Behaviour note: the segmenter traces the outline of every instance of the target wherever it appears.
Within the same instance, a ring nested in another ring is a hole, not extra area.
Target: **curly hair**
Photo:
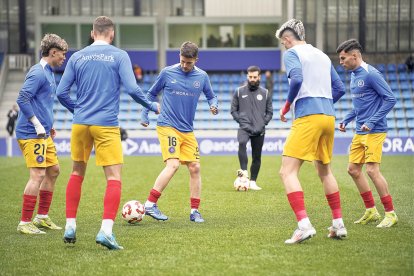
[[[59,36],[55,34],[53,34],[47,33],[49,34],[45,34],[45,35],[41,41],[40,48],[42,57],[46,57],[49,55],[49,51],[53,48],[66,52],[68,49],[68,45],[66,41]]]

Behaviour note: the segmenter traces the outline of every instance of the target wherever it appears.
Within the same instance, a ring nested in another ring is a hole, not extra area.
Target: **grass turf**
[[[63,231],[47,231],[47,235],[30,236],[17,233],[16,228],[20,218],[23,190],[29,176],[23,158],[0,158],[0,213],[0,275],[38,275],[42,274],[65,275],[185,275],[405,275],[413,275],[414,245],[414,232],[413,205],[414,199],[413,178],[414,156],[384,156],[381,169],[389,184],[400,222],[392,229],[378,229],[373,225],[354,225],[353,221],[362,216],[365,208],[352,180],[346,171],[347,156],[335,156],[332,166],[341,190],[343,214],[349,236],[346,240],[332,240],[327,238],[327,228],[331,222],[331,215],[320,183],[312,164],[306,162],[301,171],[300,177],[305,194],[305,202],[309,216],[318,233],[314,238],[299,245],[287,246],[283,241],[289,238],[296,227],[295,219],[287,201],[278,173],[281,156],[264,156],[258,182],[263,191],[235,192],[232,187],[238,165],[237,156],[207,156],[202,158],[202,172],[203,190],[200,210],[206,221],[203,225],[189,222],[189,177],[186,167],[181,167],[159,200],[159,207],[170,219],[165,222],[158,222],[147,216],[137,226],[131,226],[121,220],[119,214],[114,227],[118,243],[126,248],[122,251],[110,251],[95,244],[95,237],[100,227],[105,183],[102,168],[94,166],[94,158],[90,160],[82,192],[82,198],[78,214],[77,242],[73,247],[62,242]],[[156,177],[164,166],[160,157],[126,157],[123,172],[123,188],[121,205],[131,199],[145,201]],[[61,174],[58,179],[50,214],[55,223],[65,226],[65,190],[72,162],[66,157],[61,157]],[[379,211],[383,216],[383,208],[374,188],[374,195]]]

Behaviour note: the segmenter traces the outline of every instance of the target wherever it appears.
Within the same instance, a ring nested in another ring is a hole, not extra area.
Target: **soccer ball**
[[[248,191],[249,187],[249,179],[245,177],[237,177],[234,182],[234,187],[236,191]]]
[[[136,200],[132,200],[127,202],[123,205],[122,212],[122,218],[130,224],[135,224],[141,221],[145,215],[145,209],[144,205],[140,202]]]

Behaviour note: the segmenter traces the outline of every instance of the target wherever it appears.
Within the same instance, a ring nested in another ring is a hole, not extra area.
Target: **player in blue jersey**
[[[56,91],[56,84],[52,68],[61,66],[63,64],[68,47],[67,42],[55,34],[46,34],[43,38],[40,46],[42,58],[39,63],[32,67],[26,76],[23,86],[20,91],[17,100],[20,109],[20,113],[17,120],[16,133],[17,140],[30,172],[30,176],[25,188],[23,198],[23,207],[21,213],[21,220],[17,228],[18,231],[25,234],[46,234],[40,228],[61,230],[62,228],[53,223],[49,217],[48,213],[51,203],[56,180],[59,174],[60,170],[55,147],[53,140],[56,134],[53,128],[53,108],[54,98]],[[32,223],[33,213],[36,205],[37,197],[39,197],[38,213]]]
[[[373,196],[367,179],[362,172],[362,168],[365,163],[366,171],[375,186],[385,210],[385,218],[376,226],[379,228],[391,227],[398,222],[398,218],[395,212],[391,195],[390,195],[387,182],[380,171],[380,166],[382,154],[382,148],[387,132],[387,121],[386,116],[392,109],[396,102],[396,98],[393,94],[391,89],[384,79],[380,72],[373,67],[364,62],[362,58],[362,48],[358,41],[353,38],[344,42],[338,46],[337,51],[341,65],[347,70],[351,71],[351,81],[350,86],[353,106],[353,110],[347,114],[339,126],[340,131],[345,132],[347,124],[355,119],[356,121],[356,133],[353,138],[350,151],[348,170],[356,185],[365,204],[366,210],[363,216],[354,223],[359,224],[366,224],[372,222],[378,221],[381,217],[376,208]]]
[[[218,101],[212,89],[210,81],[206,72],[195,66],[198,59],[198,49],[197,45],[191,42],[184,42],[180,49],[180,63],[164,68],[160,73],[155,82],[149,90],[147,95],[150,100],[155,100],[160,90],[164,91],[162,98],[161,113],[158,118],[157,123],[157,132],[161,147],[163,159],[166,165],[156,180],[155,183],[145,204],[146,214],[158,220],[167,220],[168,218],[157,208],[157,202],[163,191],[167,186],[169,182],[179,168],[180,162],[186,165],[190,174],[190,201],[191,207],[190,220],[197,223],[205,222],[198,210],[200,202],[201,190],[201,182],[198,144],[193,132],[193,122],[199,97],[202,92],[205,95],[213,115],[218,114]],[[140,123],[144,126],[148,126],[149,122],[148,115],[148,110],[143,110]]]
[[[71,138],[71,156],[73,160],[73,169],[66,190],[66,224],[64,238],[64,243],[76,243],[76,216],[81,194],[81,188],[90,154],[93,147],[95,148],[96,158],[96,164],[103,167],[107,183],[104,199],[104,210],[101,228],[96,238],[96,242],[110,249],[124,249],[116,241],[112,231],[114,222],[119,206],[121,195],[121,172],[123,161],[122,147],[118,119],[121,82],[124,88],[135,101],[155,112],[160,112],[158,103],[148,101],[136,82],[132,69],[131,62],[127,53],[111,45],[114,38],[114,25],[111,19],[103,15],[95,19],[91,35],[94,39],[94,43],[73,54],[68,62],[61,80],[57,89],[58,100],[73,114],[73,122]],[[69,95],[71,86],[75,83],[77,87],[76,94],[76,100],[72,100]]]
[[[284,55],[284,61],[286,68],[286,73],[289,80],[289,91],[285,105],[280,111],[280,121],[287,122],[285,115],[293,105],[295,118],[284,146],[280,176],[284,185],[288,200],[296,216],[298,227],[291,238],[285,241],[286,244],[299,243],[314,236],[316,232],[307,215],[305,207],[303,190],[298,178],[299,171],[304,161],[313,161],[317,170],[320,179],[323,185],[325,194],[332,213],[332,224],[329,228],[328,238],[341,238],[348,235],[342,217],[339,190],[338,185],[330,167],[332,156],[335,125],[334,109],[333,105],[345,92],[345,88],[327,55],[311,45],[305,42],[305,30],[302,22],[294,18],[285,23],[277,30],[276,35],[287,50]]]

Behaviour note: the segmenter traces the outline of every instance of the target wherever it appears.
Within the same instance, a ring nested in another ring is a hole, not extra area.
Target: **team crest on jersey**
[[[263,98],[264,97],[260,94],[257,95],[257,100],[261,101]]]
[[[199,88],[200,86],[200,82],[198,81],[194,81],[193,86],[195,88]]]
[[[168,150],[171,154],[174,153],[175,153],[175,147],[174,146],[170,146]]]
[[[358,88],[359,87],[363,87],[364,85],[364,81],[362,80],[358,80],[357,83]]]
[[[44,157],[42,155],[38,155],[36,158],[36,160],[39,164],[44,162]]]

